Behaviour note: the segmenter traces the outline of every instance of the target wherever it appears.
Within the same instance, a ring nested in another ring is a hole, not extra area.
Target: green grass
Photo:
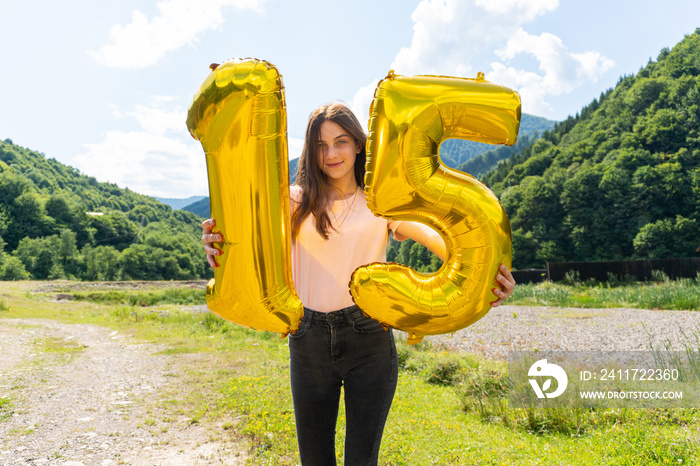
[[[512,305],[533,305],[590,308],[608,308],[625,307],[643,309],[684,310],[700,310],[700,277],[692,279],[669,280],[661,275],[659,280],[652,282],[621,282],[617,281],[602,283],[580,282],[574,278],[567,283],[544,282],[536,284],[518,284],[506,304]]]
[[[10,398],[0,398],[0,422],[9,419],[12,415],[13,411],[12,410],[12,404]]]
[[[628,465],[700,464],[698,410],[551,410],[516,408],[508,406],[505,363],[486,361],[474,355],[455,354],[424,343],[410,347],[401,340],[396,342],[401,368],[396,396],[388,419],[380,456],[381,465]],[[37,292],[40,284],[30,282],[0,283],[0,291],[9,308],[0,319],[39,317],[106,326],[134,336],[134,341],[151,341],[167,348],[161,351],[183,364],[173,373],[160,405],[173,418],[184,416],[192,422],[218,429],[218,434],[247,440],[251,465],[298,465],[291,396],[289,387],[287,341],[274,334],[244,329],[210,314],[186,312],[185,307],[204,302],[189,302],[191,290],[180,295],[183,303],[159,301],[157,308],[95,298],[99,302],[82,300],[55,302],[53,293]],[[79,351],[64,341],[46,341],[44,347],[66,352]],[[151,415],[143,424],[154,429],[168,428],[161,415]],[[343,417],[342,404],[337,431],[337,454],[342,461]],[[122,292],[152,299],[166,294],[158,289]],[[10,400],[0,399],[0,417],[11,410]]]
[[[86,292],[76,292],[70,293],[75,300],[94,302],[108,304],[124,304],[143,307],[167,304],[195,305],[204,303],[205,292],[203,289],[189,288],[165,288],[167,289],[149,290],[105,290]]]
[[[57,338],[45,338],[36,342],[41,352],[45,353],[62,354],[71,355],[82,351],[85,347],[72,340]]]

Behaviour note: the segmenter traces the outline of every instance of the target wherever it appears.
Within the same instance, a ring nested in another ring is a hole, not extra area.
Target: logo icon
[[[529,378],[529,381],[538,398],[554,398],[560,396],[565,390],[568,384],[568,378],[566,372],[559,366],[555,364],[547,362],[547,359],[542,359],[535,362],[530,368],[528,372],[528,377],[547,377],[541,388],[536,379]],[[556,379],[557,385],[556,390],[550,393],[546,393],[551,386],[552,378]]]

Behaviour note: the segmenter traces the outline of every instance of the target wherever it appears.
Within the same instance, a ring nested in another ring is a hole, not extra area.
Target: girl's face
[[[318,165],[327,176],[330,183],[341,187],[349,185],[350,183],[355,184],[354,167],[356,156],[362,149],[343,127],[331,120],[326,120],[321,125],[319,133],[319,139],[317,147]]]

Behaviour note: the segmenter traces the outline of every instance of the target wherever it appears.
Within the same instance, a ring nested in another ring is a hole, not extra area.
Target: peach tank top
[[[350,210],[348,200],[336,200],[331,207],[336,216],[328,213],[334,228],[329,231],[329,240],[324,239],[316,230],[315,216],[310,215],[303,221],[298,237],[292,243],[292,262],[294,286],[304,306],[310,309],[321,312],[330,312],[354,305],[348,286],[352,273],[357,267],[374,262],[385,262],[389,230],[395,231],[402,222],[375,216],[367,206],[363,190],[359,186]],[[292,210],[297,206],[301,199],[301,188],[297,186],[290,186],[290,202]]]

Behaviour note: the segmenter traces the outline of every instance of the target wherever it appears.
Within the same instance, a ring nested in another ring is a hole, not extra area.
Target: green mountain
[[[523,147],[536,139],[545,131],[552,129],[556,122],[545,118],[526,114],[522,114],[518,137],[518,142],[513,146],[499,146],[471,141],[455,139],[449,139],[443,142],[440,147],[440,157],[447,166],[458,169],[476,176],[473,172],[469,170],[474,168],[474,165],[468,165],[470,161],[482,157],[487,153],[494,151],[496,147],[504,150],[507,155],[497,160],[483,159],[481,163],[491,163],[480,173],[483,173],[494,166],[497,162],[503,158],[507,158],[518,147]]]
[[[204,219],[209,218],[210,214],[210,208],[209,197],[205,197],[193,203],[183,207],[181,209],[190,212]]]
[[[187,198],[169,198],[153,197],[158,201],[164,204],[169,205],[173,209],[181,209],[187,206],[197,202],[204,198],[206,196],[191,196]]]
[[[635,75],[621,77],[615,87],[601,94],[575,116],[557,124],[540,139],[515,154],[481,178],[497,194],[509,215],[513,232],[514,264],[516,268],[541,267],[548,261],[585,261],[698,256],[700,238],[700,27],[670,50],[666,48]]]
[[[0,142],[0,279],[25,279],[69,278],[97,280],[132,279],[189,279],[209,276],[210,272],[201,248],[201,220],[191,213],[171,208],[155,199],[109,183],[102,183],[44,155],[16,145],[9,139]]]
[[[458,170],[468,173],[476,177],[480,177],[495,167],[502,160],[507,159],[514,154],[522,151],[536,141],[542,133],[527,134],[519,135],[516,143],[512,146],[500,146],[494,149],[491,145],[491,149],[472,158],[457,167]]]

